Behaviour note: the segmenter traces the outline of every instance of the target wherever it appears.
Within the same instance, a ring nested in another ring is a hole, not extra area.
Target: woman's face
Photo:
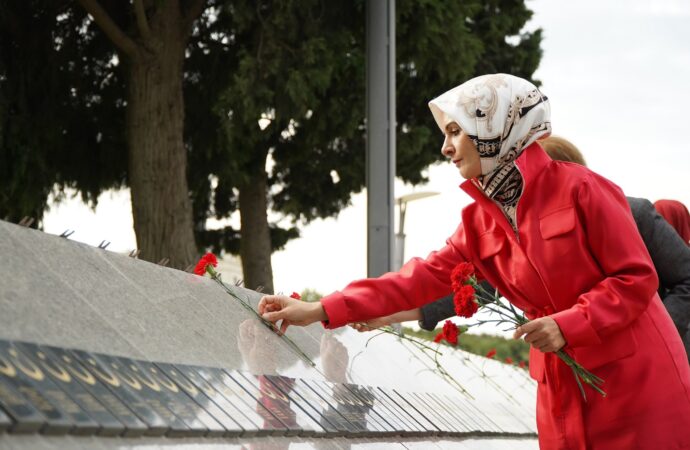
[[[481,167],[479,154],[474,143],[455,121],[449,120],[445,127],[444,138],[442,149],[442,154],[450,159],[458,168],[462,177],[466,179],[474,178],[481,175]]]

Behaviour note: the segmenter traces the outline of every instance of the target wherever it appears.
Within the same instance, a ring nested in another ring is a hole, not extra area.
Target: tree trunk
[[[255,289],[259,286],[263,286],[263,293],[273,293],[273,284],[271,258],[272,251],[270,233],[267,215],[267,175],[264,168],[265,164],[256,167],[248,183],[239,186],[239,206],[241,217],[241,234],[240,253],[244,278],[244,285],[251,289]]]
[[[127,135],[129,154],[129,181],[131,193],[134,227],[142,259],[155,262],[168,257],[171,266],[183,269],[195,261],[198,256],[193,232],[192,207],[187,180],[187,157],[183,139],[184,107],[182,84],[183,76],[183,66],[186,37],[180,26],[180,10],[176,7],[168,7],[177,2],[165,2],[151,26],[152,37],[143,43],[142,48],[135,56],[128,58]]]

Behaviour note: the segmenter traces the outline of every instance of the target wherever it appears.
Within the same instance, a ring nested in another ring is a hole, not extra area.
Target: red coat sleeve
[[[328,328],[336,328],[354,322],[367,320],[418,307],[451,293],[450,272],[461,261],[466,260],[461,253],[460,246],[464,238],[464,232],[461,224],[454,234],[446,242],[446,246],[440,250],[432,252],[426,259],[414,258],[409,261],[397,272],[387,273],[378,278],[365,279],[352,282],[344,289],[322,298],[321,302],[329,320],[323,324]]]
[[[646,310],[658,286],[658,279],[653,265],[630,212],[629,205],[620,188],[604,178],[592,173],[580,187],[576,199],[578,211],[583,221],[590,252],[603,272],[604,278],[580,296],[574,306],[551,316],[558,324],[569,346],[573,347],[595,345],[605,341],[607,336],[620,330],[627,326]]]

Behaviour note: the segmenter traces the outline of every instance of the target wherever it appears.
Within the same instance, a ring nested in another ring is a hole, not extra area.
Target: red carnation
[[[524,361],[520,361],[518,365],[519,367],[524,369],[526,366],[526,362]]]
[[[505,363],[508,364],[513,364],[514,361],[513,360],[511,357],[506,357],[505,359]]]
[[[301,295],[299,293],[295,292],[294,292],[288,297],[293,298],[299,300],[301,300]]]
[[[207,266],[212,265],[210,266],[217,267],[218,263],[216,256],[210,252],[201,257],[194,270],[195,275],[203,276],[207,270]]]
[[[452,345],[457,345],[458,341],[458,337],[459,331],[457,325],[450,320],[446,320],[444,324],[442,332],[436,335],[433,342],[440,342],[441,340],[445,340]]]
[[[451,282],[453,290],[457,290],[464,284],[468,281],[470,277],[474,275],[474,267],[472,263],[468,262],[462,262],[457,265],[453,270],[451,274]]]
[[[475,291],[473,287],[469,285],[464,285],[458,290],[456,292],[454,296],[454,303],[455,311],[458,316],[469,318],[473,316],[478,310],[479,306],[475,299]]]
[[[493,358],[496,354],[496,349],[492,349],[488,351],[486,355],[487,358]]]

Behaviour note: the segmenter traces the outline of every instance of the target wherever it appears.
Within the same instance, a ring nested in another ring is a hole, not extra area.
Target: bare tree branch
[[[191,5],[183,12],[184,34],[184,38],[188,37],[191,32],[195,20],[199,18],[206,6],[208,0],[192,0]]]
[[[134,0],[134,6],[137,26],[141,35],[144,40],[150,40],[151,32],[146,15],[143,0]]]
[[[127,55],[131,57],[137,53],[138,49],[138,44],[125,33],[121,29],[112,19],[109,15],[96,0],[77,0],[82,6],[93,18],[96,23],[103,31],[118,49],[122,51]]]

